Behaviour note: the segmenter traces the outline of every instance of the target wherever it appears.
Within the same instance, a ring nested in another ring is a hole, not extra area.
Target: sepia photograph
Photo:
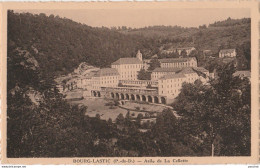
[[[120,157],[195,157],[252,156],[251,131],[251,13],[250,8],[182,8],[173,9],[139,8],[120,9],[116,8],[102,9],[15,9],[10,8],[7,12],[7,80],[6,97],[7,101],[6,118],[6,158],[31,158]]]

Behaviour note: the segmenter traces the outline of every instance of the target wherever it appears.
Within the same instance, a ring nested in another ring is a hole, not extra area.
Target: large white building
[[[194,57],[189,57],[187,58],[171,58],[159,59],[159,61],[161,64],[161,68],[176,68],[193,67],[197,67],[197,59]]]
[[[209,75],[209,71],[201,67],[186,67],[176,73],[172,74],[168,74],[158,79],[158,91],[160,95],[166,96],[168,100],[172,100],[178,96],[182,87],[182,85],[184,82],[189,83],[193,83],[198,79],[204,83],[207,82],[210,76]]]
[[[197,61],[195,57],[187,58],[181,58],[159,59],[161,67],[154,69],[151,74],[151,80],[137,80],[138,71],[145,67],[146,62],[142,60],[142,55],[139,50],[135,58],[121,58],[116,61],[112,63],[111,68],[95,69],[93,71],[86,73],[82,72],[83,76],[80,80],[80,85],[84,91],[89,93],[88,96],[94,96],[101,97],[103,96],[112,98],[132,100],[153,102],[154,103],[170,103],[179,95],[183,82],[192,83],[198,79],[206,83],[210,76],[209,71],[201,67],[197,67]]]
[[[190,55],[190,54],[193,50],[197,50],[193,47],[185,47],[183,48],[177,48],[176,50],[180,56],[183,50],[184,51],[188,54],[186,55]]]
[[[120,80],[137,80],[138,71],[139,71],[143,68],[142,55],[140,51],[139,50],[135,58],[121,58],[111,64],[111,67],[117,69],[120,75]]]
[[[181,55],[182,52],[185,51],[188,57],[190,55],[193,50],[197,50],[193,47],[184,47],[182,48],[171,48],[166,50],[162,50],[162,53],[165,54],[178,53],[178,55]]]
[[[92,89],[95,90],[101,90],[101,87],[117,87],[119,82],[120,75],[116,69],[114,68],[102,68],[104,69],[100,69],[92,78]]]
[[[165,75],[174,74],[182,69],[180,68],[156,68],[152,71],[151,75],[151,79],[152,81],[156,81],[161,78],[165,76]]]
[[[235,49],[222,49],[224,50],[220,50],[219,54],[219,58],[228,57],[236,57],[237,54]]]

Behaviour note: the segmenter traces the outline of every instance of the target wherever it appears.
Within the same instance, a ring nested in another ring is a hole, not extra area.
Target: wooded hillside
[[[28,13],[15,13],[9,10],[8,15],[8,51],[10,52],[18,47],[31,53],[39,63],[41,70],[50,76],[69,73],[82,62],[86,62],[92,65],[100,67],[106,67],[119,58],[124,57],[129,57],[134,56],[138,49],[140,49],[144,58],[149,58],[155,54],[159,53],[162,48],[172,47],[178,47],[193,46],[198,50],[211,50],[217,53],[219,49],[228,48],[236,48],[240,54],[250,60],[251,54],[244,55],[250,48],[250,19],[242,19],[238,20],[228,19],[226,21],[213,23],[208,28],[205,26],[200,26],[200,28],[189,28],[166,26],[156,26],[137,29],[122,28],[118,29],[110,28],[94,28],[83,24],[77,23],[71,20],[52,15],[48,16],[44,14],[35,15]]]

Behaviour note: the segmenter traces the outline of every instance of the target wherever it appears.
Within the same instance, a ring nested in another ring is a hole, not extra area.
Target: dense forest
[[[161,44],[167,48],[169,46],[179,47],[192,46],[199,50],[211,50],[217,53],[219,49],[228,48],[238,48],[242,45],[245,45],[246,43],[250,43],[251,29],[251,21],[249,18],[239,19],[234,19],[228,18],[227,20],[215,22],[216,23],[211,24],[207,27],[206,25],[199,26],[199,28],[188,28],[177,26],[151,26],[143,28],[137,29],[116,29],[123,34],[140,35],[147,37],[160,39]]]
[[[55,76],[70,72],[83,61],[93,65],[103,67],[120,57],[132,56],[140,48],[147,58],[156,53],[164,42],[159,38],[128,34],[106,28],[93,28],[58,16],[34,15],[28,13],[20,14],[9,10],[8,18],[7,91],[7,157],[76,157],[127,156],[131,157],[138,156],[245,156],[251,155],[250,114],[251,105],[250,92],[250,80],[232,76],[236,69],[233,63],[223,64],[217,64],[216,68],[219,78],[210,80],[210,85],[203,85],[199,80],[192,84],[184,84],[180,94],[172,106],[177,112],[180,117],[176,117],[170,109],[163,111],[157,118],[155,124],[149,123],[144,126],[149,130],[143,133],[139,129],[145,127],[140,125],[140,119],[144,116],[138,116],[137,122],[132,122],[130,115],[118,115],[116,122],[101,120],[99,115],[91,118],[85,115],[86,107],[69,104],[58,91],[53,80]],[[195,30],[206,34],[209,28],[203,27]],[[215,27],[229,26],[231,30],[233,26],[215,23]],[[247,22],[244,24],[233,23],[237,26],[248,26]],[[236,43],[243,43],[244,39],[242,36]],[[230,31],[232,33],[242,31],[239,29]]]
[[[35,55],[35,58],[39,63],[42,70],[46,71],[45,74],[54,73],[54,75],[70,72],[82,62],[85,62],[100,67],[108,66],[114,61],[121,57],[130,57],[135,55],[138,49],[144,49],[150,52],[153,50],[154,46],[158,45],[156,41],[137,36],[123,35],[122,34],[107,28],[95,28],[75,22],[71,20],[57,16],[47,16],[44,14],[35,15],[28,13],[19,14],[9,11],[8,16],[8,46],[21,46]]]
[[[238,51],[238,57],[241,57],[243,61],[249,64],[251,55],[247,54],[250,49],[250,19],[246,19],[234,20],[229,18],[225,21],[214,23],[208,27],[194,28],[186,28],[175,26],[156,26],[138,29],[119,28],[115,29],[111,28],[96,28],[81,24],[68,19],[53,15],[47,16],[44,14],[35,15],[28,13],[15,13],[9,10],[8,15],[8,44],[10,47],[15,46],[22,46],[22,49],[29,51],[39,63],[41,70],[45,71],[44,74],[54,75],[58,75],[71,72],[75,68],[82,62],[86,62],[97,67],[106,67],[119,58],[124,57],[130,57],[135,55],[138,49],[140,49],[144,58],[149,58],[156,54],[160,55],[161,49],[166,49],[170,47],[179,47],[194,46],[200,53],[204,50],[212,50],[216,55],[220,49],[227,48],[236,48]]]

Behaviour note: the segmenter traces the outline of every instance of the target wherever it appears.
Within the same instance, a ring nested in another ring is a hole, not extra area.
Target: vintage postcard
[[[158,164],[255,164],[259,162],[259,78],[258,74],[259,54],[259,4],[255,1],[240,1],[198,2],[113,2],[49,3],[1,3],[1,144],[1,159],[3,164]]]

